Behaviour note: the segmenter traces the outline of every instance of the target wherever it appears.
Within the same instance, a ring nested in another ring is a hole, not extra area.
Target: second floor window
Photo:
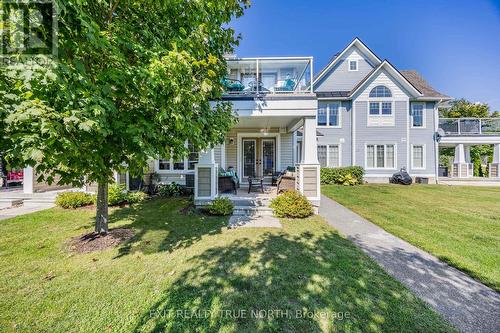
[[[391,93],[390,89],[385,86],[381,85],[374,87],[370,92],[369,97],[372,98],[388,97],[392,97],[392,93]]]
[[[340,127],[340,103],[326,103],[328,104],[323,104],[318,108],[317,125],[319,126],[323,126]]]
[[[412,127],[424,127],[424,104],[422,103],[416,103],[412,104]]]
[[[390,102],[370,102],[369,113],[371,115],[392,115],[392,103]]]

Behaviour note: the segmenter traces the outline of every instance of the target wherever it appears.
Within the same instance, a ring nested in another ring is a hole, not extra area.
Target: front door
[[[256,171],[257,157],[256,151],[257,152],[257,139],[243,139],[243,176],[246,180],[247,177],[257,177]]]
[[[247,138],[242,140],[242,174],[245,181],[249,176],[256,177],[264,177],[266,182],[271,181],[273,175],[276,170],[276,140],[273,138]]]
[[[276,159],[275,148],[275,139],[262,139],[261,145],[262,147],[262,159],[261,157],[262,175],[264,177],[272,177],[275,171],[275,163]]]

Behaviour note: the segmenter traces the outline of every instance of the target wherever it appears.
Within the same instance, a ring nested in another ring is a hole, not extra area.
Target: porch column
[[[500,178],[500,143],[496,143],[498,144],[494,144],[493,159],[489,166],[489,177],[496,178]]]
[[[296,189],[310,200],[314,205],[318,207],[321,199],[320,184],[320,167],[317,156],[316,122],[315,116],[310,118],[304,118],[302,145],[302,161],[297,165],[296,182]]]
[[[452,177],[460,178],[464,178],[472,176],[472,174],[470,171],[470,147],[465,147],[464,144],[457,144],[455,148],[455,153],[453,167]]]
[[[24,168],[23,171],[23,192],[27,194],[33,194],[34,190],[34,175],[33,168],[28,166],[29,167]]]
[[[215,156],[213,147],[199,153],[199,162],[195,166],[195,194],[194,192],[195,203],[197,204],[204,200],[213,200],[217,195],[217,185],[218,164],[215,163]]]

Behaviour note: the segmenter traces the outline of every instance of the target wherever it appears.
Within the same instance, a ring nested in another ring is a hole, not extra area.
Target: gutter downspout
[[[435,126],[434,127],[435,130],[434,135],[434,144],[435,164],[435,171],[436,181],[435,179],[436,184],[439,184],[439,174],[438,176],[439,170],[439,146],[438,148],[439,143],[436,136],[437,135],[437,131],[439,127],[439,112],[438,107],[443,101],[443,99],[440,99],[436,104],[435,106],[434,115]]]

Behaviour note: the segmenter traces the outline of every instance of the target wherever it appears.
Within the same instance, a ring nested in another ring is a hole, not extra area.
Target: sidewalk
[[[442,262],[435,257],[396,237],[327,197],[322,196],[320,215],[326,219],[328,223],[353,242],[378,263],[392,276],[402,283],[430,305],[446,319],[463,332],[479,333],[484,332],[500,332],[500,294],[458,270]]]
[[[41,205],[26,207],[22,206],[11,208],[1,209],[0,212],[0,220],[2,220],[26,214],[51,208],[55,206],[56,205],[50,204],[41,204]]]

